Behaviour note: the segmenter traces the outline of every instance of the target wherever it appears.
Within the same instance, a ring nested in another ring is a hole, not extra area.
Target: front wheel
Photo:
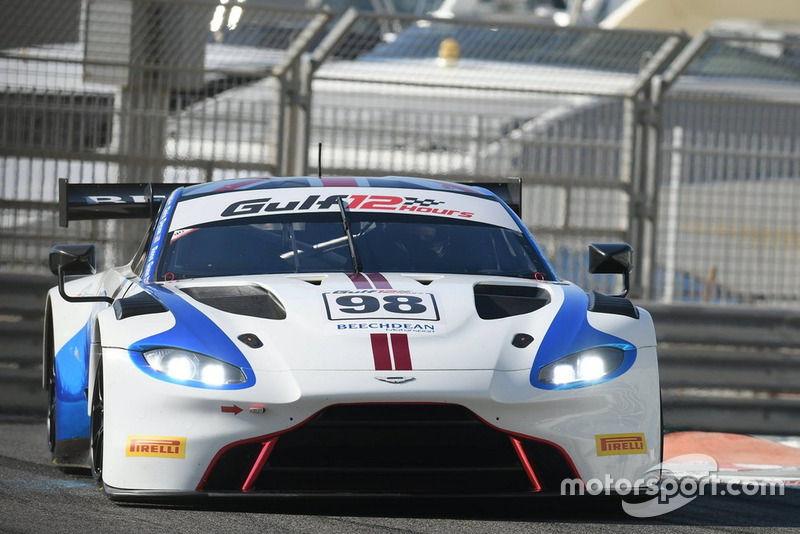
[[[103,375],[102,359],[99,359],[96,375],[91,407],[90,440],[91,471],[94,478],[98,483],[102,482],[103,452],[104,410]]]

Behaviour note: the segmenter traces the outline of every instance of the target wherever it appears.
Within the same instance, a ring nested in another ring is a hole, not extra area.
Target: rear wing
[[[67,228],[70,221],[85,220],[152,218],[157,214],[161,204],[172,192],[179,188],[196,184],[174,183],[70,184],[66,178],[59,178],[59,225]],[[519,178],[511,178],[504,182],[460,181],[465,185],[483,187],[496,195],[508,205],[521,218],[521,186]]]
[[[67,179],[60,178],[58,183],[59,191],[59,225],[67,228],[70,221],[83,220],[152,218],[157,214],[161,203],[176,189],[194,184],[174,183],[167,184],[161,183],[87,184],[70,184]]]

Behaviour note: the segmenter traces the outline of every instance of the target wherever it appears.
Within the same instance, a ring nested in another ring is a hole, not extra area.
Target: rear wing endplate
[[[70,221],[83,220],[152,218],[156,215],[162,202],[175,190],[193,184],[173,183],[168,184],[160,183],[89,184],[70,184],[67,179],[60,178],[58,183],[59,191],[59,225],[67,228]]]
[[[521,182],[519,178],[510,178],[502,182],[468,181],[459,181],[465,185],[480,187],[488,190],[496,195],[507,204],[518,217],[522,218],[521,209]]]

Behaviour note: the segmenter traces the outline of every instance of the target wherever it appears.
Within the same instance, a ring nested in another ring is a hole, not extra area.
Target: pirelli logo
[[[647,454],[647,447],[644,433],[634,433],[632,434],[618,434],[596,435],[596,448],[598,456],[603,456],[633,454]]]
[[[185,458],[186,438],[182,437],[154,436],[128,436],[126,451],[126,457],[145,457],[166,458],[181,459]]]

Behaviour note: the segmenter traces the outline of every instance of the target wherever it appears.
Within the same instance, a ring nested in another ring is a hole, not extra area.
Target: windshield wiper
[[[350,227],[349,218],[348,220],[342,196],[337,197],[337,202],[341,216],[343,226],[347,239],[352,262],[354,274],[361,272],[361,266],[356,252],[354,240]]]
[[[285,244],[287,236],[287,233],[292,245],[292,252],[290,253],[293,257],[294,262],[295,272],[300,273],[300,262],[299,251],[296,244],[296,236],[294,231],[293,222],[283,223],[282,239],[283,241],[282,248],[286,248]],[[283,255],[281,255],[282,259]]]

